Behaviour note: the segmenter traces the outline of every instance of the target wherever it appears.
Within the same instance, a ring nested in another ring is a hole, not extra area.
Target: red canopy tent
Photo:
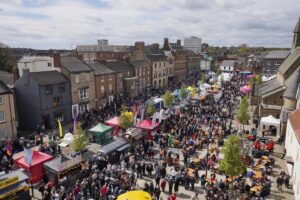
[[[153,140],[153,138],[151,134],[152,131],[158,128],[159,124],[160,123],[156,122],[155,121],[154,126],[152,126],[152,120],[148,119],[149,120],[144,120],[135,126],[145,131],[147,131],[147,136],[145,137],[149,140]]]
[[[112,118],[106,121],[105,120],[105,125],[112,126],[114,129],[114,135],[117,136],[118,136],[119,129],[120,125],[119,121],[119,117],[116,116]]]
[[[33,184],[40,182],[43,178],[44,174],[44,171],[43,164],[48,161],[54,158],[53,157],[53,156],[37,151],[33,150],[32,155],[32,163],[30,167],[29,164],[25,162],[24,157],[24,152],[21,152],[19,157],[14,160],[14,164],[19,167],[24,169],[31,174],[30,182]]]

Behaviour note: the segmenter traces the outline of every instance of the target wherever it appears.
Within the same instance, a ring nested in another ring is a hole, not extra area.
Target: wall
[[[0,123],[0,130],[6,132],[8,137],[11,138],[16,138],[17,135],[16,124],[17,123],[15,113],[15,106],[14,97],[13,93],[8,93],[10,94],[6,94],[0,95],[3,99],[3,103],[1,104],[0,105],[0,111],[5,113],[5,122]]]
[[[167,87],[168,83],[167,72],[167,62],[165,61],[161,61],[159,62],[153,62],[152,65],[152,84],[154,88],[165,87]]]
[[[37,72],[48,71],[52,71],[57,70],[55,71],[60,71],[60,68],[58,68],[54,67],[54,61],[52,57],[49,57],[49,60],[37,61],[25,63],[17,63],[19,73],[19,77],[21,77],[23,74],[23,69],[29,69],[31,73],[32,72]],[[48,67],[48,63],[51,63],[51,67]]]
[[[300,169],[300,147],[299,142],[296,137],[294,133],[294,131],[290,123],[290,121],[288,121],[287,125],[286,134],[285,147],[287,152],[286,156],[288,156],[292,157],[294,162],[294,166],[290,164],[287,163],[287,167],[290,175],[291,175],[291,184],[292,182],[295,198],[296,199],[300,199],[300,171],[297,169]]]
[[[116,77],[115,73],[113,73],[111,74],[96,75],[95,78],[95,95],[97,99],[96,109],[97,108],[98,108],[109,101],[108,98],[108,96],[115,93],[116,91]],[[109,91],[109,86],[111,83],[112,91]],[[101,92],[101,87],[103,86],[104,88],[104,92]]]
[[[263,100],[263,104],[275,105],[282,106],[284,102],[282,97],[284,92],[285,91],[280,91],[282,92],[278,92],[272,95],[266,97],[261,100]]]
[[[72,73],[70,76],[71,86],[72,103],[73,105],[78,104],[84,104],[88,103],[90,109],[95,109],[96,105],[95,100],[95,81],[94,72],[92,71],[88,72],[77,73],[79,74]],[[80,99],[79,92],[80,89],[84,89],[82,88],[88,88],[88,98],[86,99]],[[76,83],[76,75],[79,75],[79,83]],[[89,80],[87,79],[87,75],[89,75]]]

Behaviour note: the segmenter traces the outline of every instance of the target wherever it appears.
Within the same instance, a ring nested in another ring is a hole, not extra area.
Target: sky
[[[235,46],[245,43],[251,46],[280,47],[291,47],[292,33],[297,20],[300,16],[300,5],[299,0],[175,0],[0,0],[0,41],[12,47],[22,47],[40,49],[70,49],[81,44],[96,44],[98,39],[108,39],[110,44],[133,45],[135,41],[143,41],[147,44],[156,43],[163,44],[163,38],[168,37],[171,42],[187,37],[194,36],[202,38],[203,42],[216,46]]]

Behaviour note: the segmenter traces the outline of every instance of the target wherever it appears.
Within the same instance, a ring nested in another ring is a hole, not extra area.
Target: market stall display
[[[106,144],[112,141],[113,139],[113,127],[104,125],[104,124],[101,124],[101,123],[90,129],[89,130],[93,137],[93,142],[97,142],[96,143],[101,145]]]
[[[43,178],[44,172],[43,164],[48,161],[53,159],[53,156],[37,151],[32,151],[32,162],[30,166],[26,161],[25,163],[24,152],[21,153],[24,154],[17,159],[14,160],[15,167],[16,166],[24,169],[30,174],[31,174],[30,178],[30,182],[33,184],[40,182]]]
[[[119,121],[119,117],[116,116],[112,118],[106,121],[105,120],[105,125],[112,126],[114,129],[114,136],[118,136],[120,125]]]
[[[152,200],[151,195],[148,193],[144,191],[140,190],[136,190],[134,191],[130,191],[125,193],[118,196],[117,200]]]

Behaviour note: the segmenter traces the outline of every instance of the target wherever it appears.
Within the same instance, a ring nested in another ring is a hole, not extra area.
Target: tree
[[[258,85],[262,84],[262,75],[258,75],[257,78],[257,84],[260,84]]]
[[[0,48],[0,70],[6,71],[8,72],[12,72],[13,67],[15,64],[15,62],[12,58],[11,53],[9,48]]]
[[[242,125],[243,123],[243,129],[244,131],[244,126],[246,123],[247,125],[250,118],[248,111],[249,106],[248,99],[246,96],[244,97],[243,97],[242,101],[241,101],[237,115],[237,118]]]
[[[257,76],[254,75],[254,77],[253,75],[249,81],[249,83],[252,87],[257,81]]]
[[[124,129],[126,129],[130,127],[130,125],[131,127],[133,123],[133,119],[134,117],[132,112],[128,112],[126,107],[124,106],[122,106],[123,110],[122,110],[120,115],[119,118],[120,127]]]
[[[200,81],[202,84],[206,82],[206,77],[204,73],[202,71],[200,74]]]
[[[186,99],[187,95],[187,91],[185,90],[187,90],[186,86],[182,86],[180,90],[180,97],[182,100]]]
[[[174,100],[174,97],[170,91],[169,90],[167,91],[166,92],[163,97],[164,101],[164,105],[167,107],[170,107],[172,104]]]
[[[74,139],[72,143],[72,147],[73,151],[78,152],[83,151],[87,145],[88,143],[88,141],[85,133],[82,129],[80,123],[78,123],[76,129],[76,133],[74,135]]]
[[[147,106],[146,111],[147,115],[150,117],[155,113],[155,109],[154,102],[152,101],[150,101]]]
[[[245,171],[245,167],[243,162],[241,158],[242,158],[241,145],[240,139],[237,135],[232,135],[228,137],[228,138],[225,142],[222,151],[224,158],[220,163],[220,168],[225,174],[233,179],[233,177],[243,173]]]

